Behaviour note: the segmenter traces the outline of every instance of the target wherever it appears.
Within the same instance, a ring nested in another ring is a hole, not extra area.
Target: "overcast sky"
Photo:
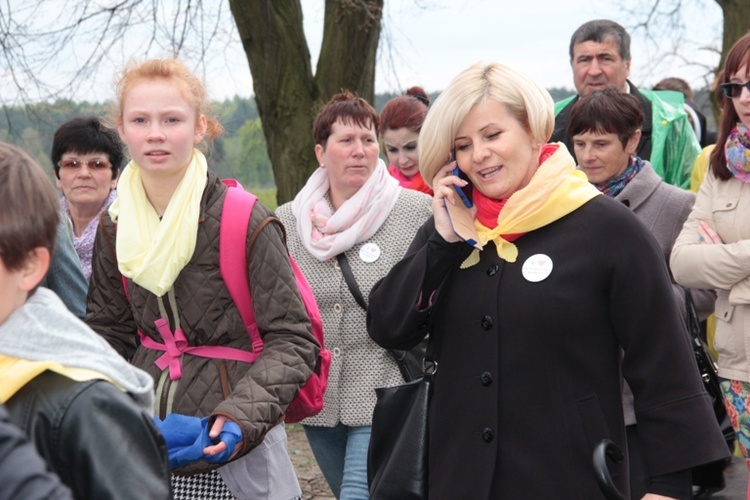
[[[386,0],[384,29],[377,71],[376,92],[399,91],[418,83],[430,91],[443,89],[460,71],[477,61],[502,61],[524,69],[535,77],[546,87],[573,87],[568,51],[570,37],[577,27],[589,20],[601,18],[612,19],[625,26],[633,26],[637,21],[624,13],[621,6],[633,9],[639,1],[605,2],[597,0],[476,0],[432,1]],[[682,3],[690,5],[685,17],[691,42],[684,43],[680,48],[686,56],[695,57],[707,64],[718,64],[718,54],[697,49],[702,46],[720,47],[722,28],[721,10],[714,0],[695,0]],[[654,46],[643,43],[641,38],[634,35],[632,46],[633,63],[631,77],[637,85],[652,85],[665,76],[681,76],[694,86],[703,87],[705,68],[691,67],[678,60],[664,62],[663,57],[657,71],[651,68],[659,54],[654,51]],[[306,33],[312,50],[318,47],[322,31],[323,10],[318,0],[303,0]],[[395,71],[389,67],[385,49],[392,47]],[[659,49],[665,49],[670,45],[667,36],[660,41]],[[431,5],[421,10],[415,4]]]
[[[386,0],[376,78],[376,92],[400,92],[412,85],[422,85],[428,92],[441,90],[462,70],[477,61],[502,61],[524,69],[547,87],[573,87],[568,51],[569,37],[579,25],[591,19],[608,18],[632,27],[637,21],[624,13],[623,8],[636,8],[640,0],[625,0],[611,3],[593,0]],[[705,86],[705,69],[679,60],[664,57],[673,37],[673,28],[657,29],[662,35],[657,46],[644,44],[642,35],[633,34],[631,78],[636,85],[649,87],[665,76],[678,76],[686,79],[695,89]],[[204,67],[188,57],[186,62],[205,79],[212,97],[218,99],[239,95],[246,97],[252,96],[252,82],[247,61],[235,30],[227,45],[209,55],[210,63]],[[721,11],[714,0],[692,0],[684,17],[687,24],[686,42],[679,48],[685,56],[708,65],[716,64],[719,55],[702,47],[720,48],[721,30]],[[65,96],[74,100],[101,101],[111,99],[113,74],[131,57],[143,57],[142,53],[128,53],[135,45],[131,39],[111,47],[107,63],[102,64],[94,74],[82,79],[86,84],[67,90]],[[305,30],[314,65],[321,44],[324,0],[302,0]],[[76,71],[76,55],[71,52],[59,60],[59,67],[50,67],[44,79],[50,82],[63,73]],[[13,90],[6,75],[0,74],[0,91],[5,102],[12,103]],[[10,7],[28,5],[28,0],[9,0]],[[46,12],[56,16],[64,16],[51,7]],[[53,5],[54,1],[46,0],[42,5]],[[151,57],[165,56],[152,51]]]

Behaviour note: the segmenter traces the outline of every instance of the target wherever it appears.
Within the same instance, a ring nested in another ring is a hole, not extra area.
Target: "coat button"
[[[492,374],[489,372],[483,372],[480,377],[481,381],[481,382],[484,386],[488,386],[492,384],[493,380]]]
[[[491,329],[493,325],[493,321],[491,317],[489,316],[484,316],[481,320],[481,325],[483,329],[487,330]]]
[[[334,308],[333,306],[335,312],[338,313],[342,312],[343,308],[341,304],[336,303],[335,305],[334,303]]]
[[[482,432],[482,438],[485,442],[489,443],[490,442],[494,439],[494,433],[491,428],[485,428]]]
[[[491,277],[492,276],[493,276],[498,272],[499,268],[500,267],[496,264],[492,264],[494,265],[490,265],[487,270],[487,276]]]

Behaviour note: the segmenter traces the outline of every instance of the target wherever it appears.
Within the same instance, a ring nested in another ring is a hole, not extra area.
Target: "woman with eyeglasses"
[[[717,294],[715,313],[717,321],[714,343],[718,356],[718,365],[725,402],[743,454],[750,468],[750,357],[750,224],[746,215],[750,210],[750,33],[737,41],[729,51],[720,80],[722,115],[717,145],[711,153],[709,168],[698,193],[694,207],[674,245],[671,257],[671,267],[675,280],[682,285],[693,288],[712,288]]]
[[[61,210],[70,218],[73,228],[73,243],[82,265],[84,275],[89,281],[92,271],[92,257],[97,225],[100,213],[109,207],[116,197],[115,189],[123,156],[122,144],[116,131],[106,127],[97,117],[81,117],[68,121],[58,128],[54,135],[51,156],[57,187],[62,190],[63,195],[60,200]]]

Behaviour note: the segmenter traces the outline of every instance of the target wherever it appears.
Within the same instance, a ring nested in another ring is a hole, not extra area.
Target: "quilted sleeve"
[[[115,241],[115,226],[105,210],[101,217],[95,241],[92,260],[92,271],[87,300],[87,310],[85,322],[113,346],[121,356],[130,362],[137,346],[137,330],[129,303],[122,284],[121,275],[116,264]]]
[[[281,225],[272,223],[262,228],[252,247],[248,260],[248,272],[256,319],[264,342],[264,350],[243,378],[237,384],[229,397],[216,408],[215,414],[224,414],[234,419],[244,428],[245,453],[258,444],[266,433],[282,419],[287,407],[312,373],[317,357],[319,346],[312,333],[311,324],[301,298],[289,260]],[[258,223],[272,213],[265,207],[256,202],[248,231],[248,243]]]

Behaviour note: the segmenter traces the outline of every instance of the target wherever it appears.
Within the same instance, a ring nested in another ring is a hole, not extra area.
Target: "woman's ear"
[[[19,288],[24,291],[29,292],[35,289],[41,282],[45,276],[49,268],[51,255],[48,249],[43,247],[35,247],[28,255],[22,267],[19,271],[18,282]]]
[[[114,174],[110,183],[110,190],[112,190],[116,189],[117,181],[122,170],[118,169]]]
[[[319,164],[322,166],[325,164],[324,159],[324,154],[325,150],[323,146],[319,144],[315,144],[315,152],[316,158]]]
[[[199,118],[197,119],[195,127],[194,140],[194,145],[199,144],[203,139],[207,131],[208,126],[207,119],[205,115],[201,114]]]
[[[640,129],[637,129],[628,141],[626,145],[626,152],[630,155],[635,155],[637,150],[637,149],[642,133]]]

